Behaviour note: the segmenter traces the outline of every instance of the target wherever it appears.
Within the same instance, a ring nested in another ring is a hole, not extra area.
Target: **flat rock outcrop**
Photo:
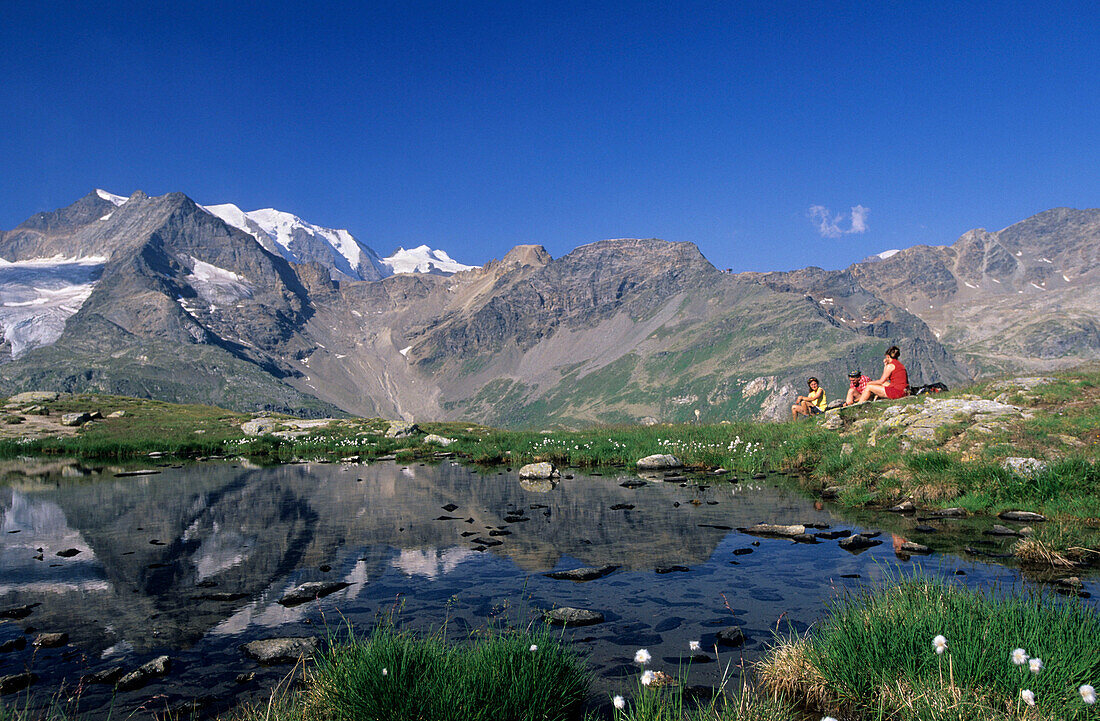
[[[868,441],[869,445],[875,445],[878,437],[884,433],[897,432],[907,438],[924,441],[936,440],[936,431],[941,427],[961,422],[973,425],[989,425],[1000,421],[1026,419],[1027,415],[1023,408],[996,401],[980,399],[946,399],[926,398],[922,404],[905,403],[890,406],[882,413],[882,418],[870,433]]]

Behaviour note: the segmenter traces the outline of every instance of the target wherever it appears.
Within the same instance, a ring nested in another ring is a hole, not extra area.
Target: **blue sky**
[[[1094,3],[813,3],[424,2],[396,3],[0,3],[0,228],[10,229],[35,212],[65,206],[97,186],[120,194],[183,191],[200,203],[234,202],[246,210],[272,206],[328,227],[344,227],[382,253],[423,243],[443,248],[460,261],[480,264],[520,243],[540,243],[557,258],[580,244],[611,237],[651,237],[694,242],[715,265],[740,270],[781,270],[812,265],[837,268],[887,248],[950,243],[971,227],[999,229],[1050,207],[1100,207],[1100,12]]]

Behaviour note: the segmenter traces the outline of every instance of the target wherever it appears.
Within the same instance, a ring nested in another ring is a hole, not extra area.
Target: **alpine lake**
[[[642,477],[623,467],[594,472],[566,468],[558,480],[520,481],[516,468],[475,468],[445,458],[436,463],[304,464],[258,467],[239,460],[156,467],[143,474],[67,461],[7,462],[0,467],[0,678],[34,673],[32,685],[5,693],[1,703],[34,711],[57,707],[86,719],[174,714],[210,718],[246,700],[263,701],[277,685],[293,685],[302,664],[261,664],[244,653],[242,645],[262,638],[343,636],[350,627],[361,636],[382,622],[462,640],[492,627],[527,626],[555,607],[572,607],[602,612],[603,622],[560,630],[585,657],[593,675],[591,705],[605,705],[610,694],[631,692],[639,683],[635,651],[646,647],[654,658],[648,667],[686,676],[689,684],[714,687],[761,654],[776,634],[807,633],[838,594],[920,567],[961,584],[1021,589],[1050,579],[1027,577],[1004,557],[1015,538],[987,535],[996,518],[945,518],[845,510],[799,494],[785,478],[659,473]],[[751,535],[736,529],[760,523],[806,525],[817,543]],[[150,676],[124,691],[92,678],[114,679],[162,655],[170,659],[166,674]],[[339,589],[304,603],[285,604],[285,595],[307,582],[323,582]],[[845,531],[874,536],[873,547],[851,552],[838,544]],[[582,583],[545,574],[595,567],[605,574]],[[736,626],[744,635],[741,645],[721,645],[718,635]],[[930,547],[929,555],[908,556],[901,547],[907,539]],[[1085,579],[1083,595],[1100,591],[1096,577]],[[702,654],[689,663],[691,641],[700,641]]]

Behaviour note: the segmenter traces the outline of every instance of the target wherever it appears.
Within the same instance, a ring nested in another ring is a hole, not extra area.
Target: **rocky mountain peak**
[[[552,257],[542,245],[528,244],[521,244],[513,247],[504,257],[501,262],[504,264],[516,264],[526,266],[542,267],[552,261]]]

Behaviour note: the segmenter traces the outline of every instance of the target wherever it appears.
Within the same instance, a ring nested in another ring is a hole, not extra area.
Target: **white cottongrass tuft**
[[[699,652],[701,648],[700,642],[696,640],[692,640],[694,641],[689,641],[689,650],[693,652]]]
[[[383,668],[381,672],[382,676],[384,677],[388,676],[388,670],[387,668]]]
[[[616,695],[613,699],[613,704],[615,708],[621,710],[625,708],[625,699],[620,695]]]
[[[1034,674],[1038,674],[1043,667],[1043,663],[1041,659],[1037,658],[1031,658],[1028,663],[1030,671]]]
[[[1010,659],[1013,664],[1019,666],[1027,663],[1029,657],[1024,648],[1017,648],[1012,651]]]
[[[642,685],[647,686],[651,685],[654,681],[656,677],[655,672],[651,670],[647,670],[642,673],[641,677],[641,681]]]
[[[942,655],[947,648],[947,639],[942,635],[937,635],[932,640],[932,646],[937,655]]]
[[[538,646],[536,644],[532,644],[531,646],[530,644],[529,651],[531,652],[535,652],[538,650]]]
[[[1086,684],[1079,687],[1079,692],[1084,703],[1091,705],[1096,703],[1096,695],[1094,687],[1091,685]]]
[[[1035,694],[1029,689],[1025,689],[1020,692],[1021,699],[1028,705],[1034,707],[1036,704],[1035,698]]]
[[[823,721],[836,721],[838,720],[833,717],[829,716],[825,716],[820,720]]]
[[[640,649],[635,653],[634,660],[636,663],[644,665],[650,662],[652,658],[650,652],[646,649]]]

